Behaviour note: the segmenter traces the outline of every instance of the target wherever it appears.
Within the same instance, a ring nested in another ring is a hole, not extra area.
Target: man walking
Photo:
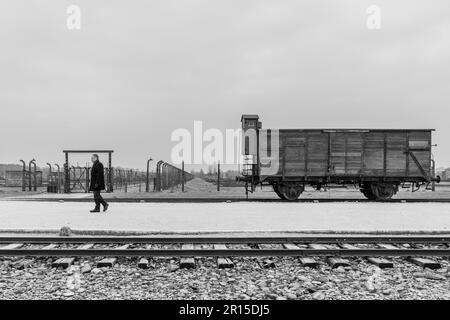
[[[108,205],[101,195],[101,190],[105,190],[104,169],[103,164],[99,161],[99,157],[97,154],[93,154],[91,158],[93,165],[91,171],[91,175],[90,186],[89,190],[93,192],[95,204],[95,208],[89,212],[100,212],[100,204],[102,204],[104,213],[108,209]]]

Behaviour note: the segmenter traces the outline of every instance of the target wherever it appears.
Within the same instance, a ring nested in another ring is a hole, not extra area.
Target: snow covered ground
[[[247,232],[254,231],[261,232],[330,231],[450,231],[450,204],[446,203],[290,203],[260,203],[256,202],[222,203],[111,203],[109,213],[89,213],[92,203],[5,201],[0,201],[0,230],[57,230],[63,226],[68,226],[75,230],[99,230],[161,232]]]

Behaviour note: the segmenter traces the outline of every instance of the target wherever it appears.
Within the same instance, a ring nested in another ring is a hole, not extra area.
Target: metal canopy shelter
[[[108,164],[107,173],[106,192],[113,192],[112,165],[112,154],[115,150],[62,150],[65,155],[64,174],[65,178],[64,187],[64,193],[71,193],[70,182],[70,175],[69,158],[69,154],[78,154],[82,153],[97,154],[101,153],[108,154]]]

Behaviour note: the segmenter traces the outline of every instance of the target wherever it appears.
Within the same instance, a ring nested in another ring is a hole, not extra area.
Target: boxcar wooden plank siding
[[[246,192],[254,192],[257,185],[271,185],[275,193],[283,200],[294,201],[298,199],[307,184],[319,190],[330,184],[352,185],[357,186],[367,199],[385,201],[391,199],[398,191],[402,182],[409,182],[419,187],[433,181],[440,181],[439,177],[434,177],[431,166],[431,133],[434,129],[283,129],[279,130],[261,129],[262,125],[257,115],[243,115],[241,121],[244,132],[258,128],[259,135],[253,135],[252,146],[258,146],[258,150],[250,149],[248,136],[245,137],[243,151],[248,160],[246,165],[252,167],[251,171],[244,171],[242,177],[238,177],[239,181],[245,182]]]
[[[326,175],[328,166],[328,137],[320,132],[308,132],[308,160],[307,164],[308,166],[308,170],[307,175],[316,176],[321,176]]]
[[[362,132],[353,132],[356,130],[339,130],[339,132],[329,132],[332,130],[279,130],[279,152],[280,166],[277,175],[287,178],[338,176],[389,177],[423,177],[422,172],[411,157],[410,152],[414,154],[415,158],[426,172],[430,174],[431,158],[431,130],[421,130],[361,130]],[[267,142],[259,146],[267,149]]]

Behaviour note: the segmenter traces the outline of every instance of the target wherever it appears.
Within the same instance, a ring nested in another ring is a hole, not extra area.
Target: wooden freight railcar
[[[398,191],[400,184],[407,182],[413,183],[415,187],[435,181],[439,181],[439,177],[434,177],[431,152],[431,134],[434,129],[276,129],[262,129],[257,115],[243,115],[241,121],[244,135],[243,142],[244,165],[242,175],[238,180],[246,182],[246,191],[254,192],[256,185],[272,185],[274,190],[279,197],[286,200],[296,200],[304,190],[306,183],[319,190],[328,184],[350,184],[358,186],[366,198],[373,200],[388,200]]]

